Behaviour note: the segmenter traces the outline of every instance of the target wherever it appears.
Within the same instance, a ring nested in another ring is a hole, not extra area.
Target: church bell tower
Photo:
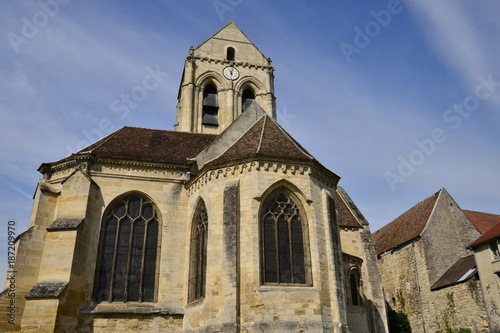
[[[232,20],[202,43],[195,48],[191,47],[185,62],[178,98],[176,123],[174,127],[177,131],[198,133],[221,134],[254,100],[272,118],[276,119],[276,112],[274,90],[274,69],[270,58],[266,58],[263,54],[239,28]]]

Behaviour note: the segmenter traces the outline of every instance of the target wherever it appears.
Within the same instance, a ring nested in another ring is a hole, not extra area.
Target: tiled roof
[[[474,247],[481,244],[493,239],[500,237],[500,223],[499,223],[487,231],[480,237],[475,241],[468,246],[469,247]]]
[[[373,234],[375,240],[377,255],[417,238],[423,230],[431,214],[441,190],[419,203]]]
[[[362,226],[351,210],[349,208],[344,200],[338,192],[337,193],[337,204],[338,222],[340,227],[353,228],[362,228]]]
[[[260,118],[248,131],[220,156],[208,163],[210,165],[236,160],[252,157],[267,157],[288,159],[310,161],[316,160],[282,128],[273,120],[269,116],[265,115]]]
[[[125,160],[186,166],[189,164],[188,158],[194,157],[217,137],[216,135],[198,134],[183,132],[131,127],[126,126],[121,128],[114,132],[66,158],[53,163],[49,163],[49,165],[69,160],[78,155],[82,155],[89,154],[93,157]]]
[[[475,259],[473,255],[459,259],[431,288],[431,290],[435,290],[449,286],[466,281],[475,275],[477,271]]]
[[[465,214],[481,233],[482,234],[489,230],[494,226],[500,223],[500,215],[493,214],[474,211],[466,210],[462,210]]]

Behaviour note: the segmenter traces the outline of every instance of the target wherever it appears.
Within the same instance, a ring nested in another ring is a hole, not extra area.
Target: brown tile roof
[[[288,159],[310,161],[316,160],[280,126],[267,115],[261,118],[239,139],[228,149],[221,155],[207,164],[210,165],[252,157],[267,157]]]
[[[417,238],[423,230],[431,214],[441,190],[414,206],[390,223],[380,229],[373,234],[375,240],[377,255]]]
[[[42,164],[42,166],[47,165],[51,165],[69,160],[78,155],[82,155],[89,154],[93,157],[145,162],[186,166],[189,164],[188,158],[194,157],[217,137],[216,135],[201,134],[173,131],[132,127],[125,126],[66,158],[56,162]]]
[[[446,287],[466,281],[474,276],[477,272],[476,264],[475,259],[473,255],[459,259],[443,276],[431,287],[431,290],[435,290]]]
[[[466,210],[462,210],[465,214],[481,233],[482,234],[489,230],[494,226],[500,223],[500,215],[493,214],[474,211]]]
[[[480,237],[475,241],[468,246],[469,247],[474,247],[481,244],[489,241],[490,240],[500,237],[500,223],[499,223],[487,231]]]
[[[362,228],[362,226],[351,210],[349,208],[344,200],[338,192],[337,193],[337,209],[339,226],[341,227],[352,228]]]

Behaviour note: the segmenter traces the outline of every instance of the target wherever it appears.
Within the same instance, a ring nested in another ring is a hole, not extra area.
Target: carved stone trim
[[[309,166],[282,162],[260,161],[249,161],[249,162],[221,167],[216,169],[208,169],[203,173],[194,177],[192,181],[190,181],[186,188],[189,196],[194,194],[209,182],[221,178],[227,178],[228,176],[232,176],[236,174],[242,174],[246,172],[258,171],[271,172],[295,175],[310,175],[313,169]]]
[[[188,57],[193,60],[197,60],[201,62],[205,62],[217,64],[228,65],[245,68],[252,68],[261,69],[269,71],[274,71],[274,70],[273,66],[259,65],[251,64],[247,62],[238,62],[211,58],[205,57],[194,56],[192,57]]]

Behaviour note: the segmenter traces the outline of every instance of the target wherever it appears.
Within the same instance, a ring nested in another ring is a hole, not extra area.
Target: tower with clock
[[[274,90],[274,74],[271,60],[265,56],[240,29],[232,20],[210,37],[195,48],[191,47],[184,66],[178,98],[176,123],[175,130],[185,132],[219,134],[225,129],[255,100],[269,116],[276,119],[276,112]]]

